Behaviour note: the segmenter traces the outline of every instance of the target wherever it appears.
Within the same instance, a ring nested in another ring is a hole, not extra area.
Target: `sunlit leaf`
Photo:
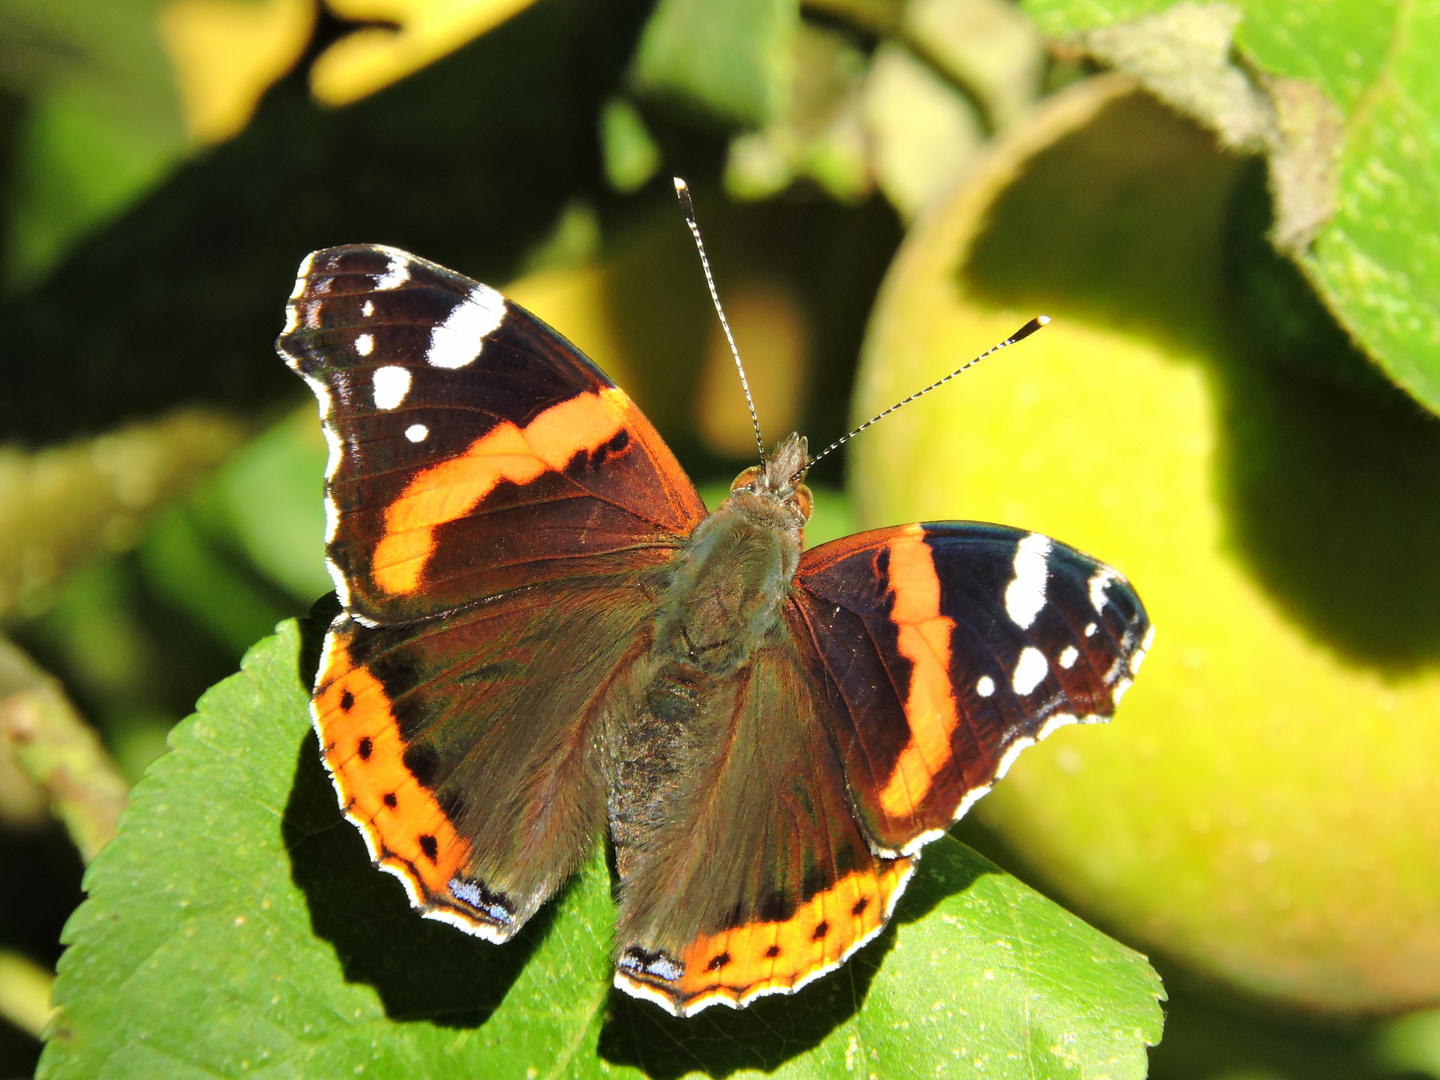
[[[355,101],[416,71],[474,39],[529,6],[535,0],[327,0],[334,13],[352,21],[377,24],[350,33],[327,49],[317,60],[311,71],[311,87],[319,100],[335,106]]]
[[[643,32],[633,64],[632,83],[639,92],[685,105],[736,126],[759,127],[785,111],[789,102],[793,64],[792,40],[799,24],[799,4],[794,0],[733,0],[724,4],[706,0],[660,0]]]
[[[1199,101],[1236,101],[1238,92],[1214,94],[1222,84],[1250,86],[1250,77],[1228,62],[1227,42],[1221,41],[1216,64],[1195,64],[1157,40],[1155,53],[1147,56],[1142,36],[1168,20],[1221,19],[1234,24],[1234,42],[1263,78],[1250,90],[1263,117],[1256,146],[1271,157],[1271,186],[1276,196],[1274,240],[1298,262],[1339,320],[1395,382],[1432,410],[1440,413],[1440,237],[1432,225],[1440,214],[1440,136],[1440,13],[1431,6],[1361,0],[1296,5],[1285,0],[1237,0],[1232,4],[1170,4],[1161,0],[1028,0],[1024,5],[1046,32],[1055,36],[1139,33],[1127,64],[1167,99],[1223,132],[1228,122]]]
[[[309,40],[315,19],[315,0],[168,0],[158,15],[161,34],[175,70],[186,125],[192,139],[204,143],[218,142],[238,133],[249,120],[262,94],[297,61]]]

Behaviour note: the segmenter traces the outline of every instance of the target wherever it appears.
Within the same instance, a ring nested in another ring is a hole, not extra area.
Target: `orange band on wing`
[[[911,872],[912,860],[902,858],[869,870],[853,872],[800,906],[793,916],[785,921],[753,923],[697,939],[682,956],[685,972],[678,983],[681,1010],[689,1014],[715,1001],[726,1001],[737,1005],[765,992],[788,992],[814,977],[838,966],[853,951],[880,930],[888,920],[896,895]]]
[[[898,626],[898,649],[912,664],[908,695],[903,707],[911,734],[879,796],[882,808],[893,817],[906,818],[920,808],[935,778],[951,757],[951,738],[959,721],[950,673],[953,620],[940,614],[940,586],[932,554],[920,525],[912,525],[903,530],[889,545],[889,579],[895,597],[891,618]]]
[[[332,633],[328,664],[320,679],[313,703],[324,756],[347,816],[358,824],[366,837],[374,860],[407,882],[418,907],[436,898],[448,898],[450,880],[462,872],[471,846],[459,837],[431,792],[417,781],[404,764],[404,744],[383,685],[363,667],[354,666],[343,639]]]
[[[506,420],[474,442],[462,456],[435,465],[417,474],[385,512],[385,532],[376,549],[372,565],[373,581],[383,592],[395,595],[415,592],[425,567],[435,550],[435,529],[469,515],[503,480],[526,485],[548,471],[560,471],[580,451],[596,451],[624,428],[633,406],[619,388],[607,388],[596,393],[585,392],[543,411],[523,428]]]

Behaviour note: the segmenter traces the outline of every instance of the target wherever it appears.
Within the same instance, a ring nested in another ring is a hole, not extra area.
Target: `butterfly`
[[[793,434],[736,479],[728,499],[712,514],[654,427],[618,386],[561,335],[493,289],[395,248],[359,244],[316,251],[302,263],[277,348],[317,395],[326,438],[326,554],[342,609],[329,628],[313,694],[312,718],[340,804],[379,867],[399,878],[418,912],[495,943],[509,941],[607,837],[618,873],[614,985],[680,1016],[795,990],[838,966],[885,927],[926,843],[936,839],[1004,774],[1020,751],[1065,723],[1108,720],[1146,655],[1152,632],[1139,598],[1118,571],[1041,534],[993,524],[941,522],[877,529],[805,550],[807,444]]]

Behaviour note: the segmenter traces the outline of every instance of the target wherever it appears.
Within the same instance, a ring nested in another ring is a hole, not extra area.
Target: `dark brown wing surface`
[[[663,563],[706,513],[695,489],[647,419],[601,371],[553,330],[488,287],[401,251],[368,244],[318,250],[302,264],[278,349],[318,396],[332,455],[327,473],[328,555],[346,612],[372,624],[402,624],[507,591],[579,573],[608,572],[616,555],[628,566]]]

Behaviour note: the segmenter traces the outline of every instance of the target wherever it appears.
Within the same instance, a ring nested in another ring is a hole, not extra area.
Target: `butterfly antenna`
[[[874,416],[840,438],[816,455],[808,459],[804,465],[807,469],[854,437],[890,414],[945,384],[993,354],[1028,337],[1050,321],[1049,316],[1041,315],[1031,320],[1007,338],[972,359],[949,374],[898,402]]]
[[[687,185],[682,179],[675,177],[673,181],[682,211],[697,248],[711,298],[726,337],[735,362],[754,429],[762,465],[765,461],[765,448],[756,410],[737,346],[720,301],[694,212],[692,201]]]

